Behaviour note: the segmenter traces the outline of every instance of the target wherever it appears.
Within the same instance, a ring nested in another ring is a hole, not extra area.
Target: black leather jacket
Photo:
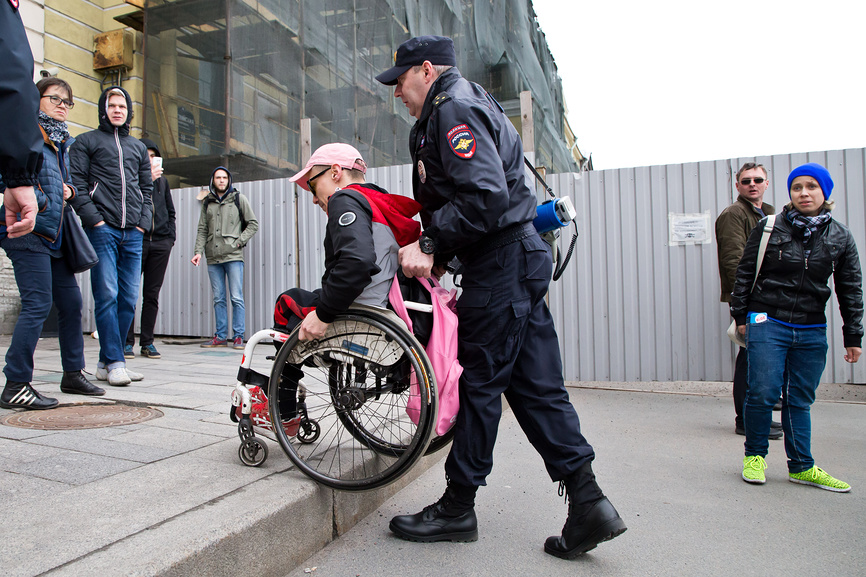
[[[762,219],[750,234],[736,274],[736,281],[731,303],[731,313],[738,325],[746,324],[748,312],[765,312],[774,319],[795,324],[826,324],[826,305],[831,293],[827,280],[832,275],[843,321],[844,346],[849,347],[860,347],[863,331],[862,319],[863,315],[862,278],[858,252],[853,237],[847,227],[832,219],[812,234],[808,244],[804,244],[801,229],[794,228],[786,217],[788,210],[787,206],[776,218],[775,226],[769,240],[759,277],[752,292],[759,244],[767,218]],[[806,257],[806,249],[810,249],[810,255]]]

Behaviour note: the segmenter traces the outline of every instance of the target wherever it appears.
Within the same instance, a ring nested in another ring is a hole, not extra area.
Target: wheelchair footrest
[[[269,377],[249,368],[240,367],[238,371],[237,380],[249,386],[259,386],[266,390],[269,382]]]

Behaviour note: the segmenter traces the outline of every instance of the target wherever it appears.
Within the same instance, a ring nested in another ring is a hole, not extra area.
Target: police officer
[[[569,497],[569,515],[561,536],[548,537],[544,551],[561,558],[573,558],[626,531],[626,525],[596,483],[591,467],[595,452],[581,434],[578,417],[564,386],[558,342],[553,321],[544,299],[553,270],[548,246],[531,225],[536,213],[536,198],[525,181],[522,145],[516,131],[496,101],[483,88],[464,79],[457,70],[453,41],[448,37],[424,36],[410,39],[397,48],[394,66],[376,77],[378,81],[391,87],[417,121],[410,134],[414,196],[421,203],[424,231],[419,241],[400,249],[400,261],[406,275],[426,277],[444,272],[441,265],[456,255],[463,264],[462,293],[457,304],[459,316],[459,357],[464,370],[460,383],[460,405],[452,447],[444,466],[448,485],[441,499],[418,514],[394,517],[389,527],[398,537],[420,542],[477,540],[477,522],[474,510],[475,493],[492,469],[492,455],[502,409],[501,394],[505,396],[525,434],[542,457],[552,481],[558,481]]]
[[[33,58],[18,9],[18,0],[0,1],[0,59],[3,63],[3,71],[0,80],[0,124],[3,128],[3,136],[0,140],[0,174],[6,187],[4,195],[4,203],[6,207],[6,231],[9,237],[23,236],[33,230],[38,207],[33,187],[38,184],[37,176],[41,168],[43,140],[36,121],[39,105],[39,94],[33,82]],[[16,214],[20,214],[20,222]]]

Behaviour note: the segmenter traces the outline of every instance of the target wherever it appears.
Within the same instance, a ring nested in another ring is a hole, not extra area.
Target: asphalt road
[[[559,532],[566,516],[566,506],[510,412],[502,419],[493,472],[477,497],[480,541],[469,544],[444,543],[422,544],[400,541],[386,529],[393,515],[415,512],[438,499],[444,489],[443,460],[354,527],[286,577],[444,576],[589,575],[600,577],[692,575],[721,576],[825,575],[866,576],[866,404],[819,401],[813,408],[813,453],[819,466],[853,485],[850,494],[837,494],[788,482],[783,441],[771,441],[766,485],[754,486],[741,481],[743,437],[733,434],[733,415],[728,396],[571,389],[572,400],[580,413],[584,432],[596,451],[595,469],[599,482],[628,525],[628,532],[574,561],[564,561],[543,553],[544,538]]]

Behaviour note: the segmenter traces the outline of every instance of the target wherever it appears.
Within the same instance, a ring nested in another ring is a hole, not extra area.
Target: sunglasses
[[[53,105],[58,106],[64,104],[67,108],[71,110],[74,106],[74,102],[70,100],[65,100],[57,96],[51,95],[46,95],[41,98],[48,98]]]
[[[742,185],[748,185],[752,183],[753,182],[756,184],[760,184],[764,182],[765,182],[766,178],[744,178],[740,181]]]
[[[312,184],[314,180],[318,178],[330,170],[330,166],[326,168],[312,177],[308,179],[307,184],[311,191],[315,196],[315,188]]]

